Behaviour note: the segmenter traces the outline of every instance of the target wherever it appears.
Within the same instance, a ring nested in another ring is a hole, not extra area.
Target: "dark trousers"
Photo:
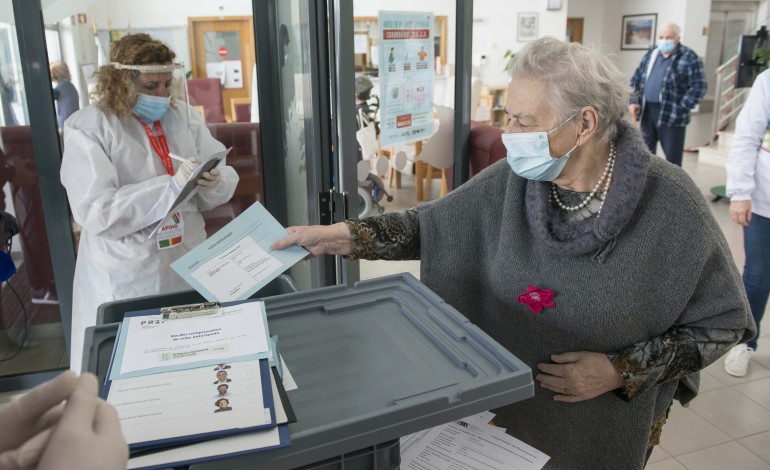
[[[770,219],[752,213],[750,224],[744,228],[744,246],[746,258],[743,276],[743,280],[752,314],[757,325],[757,335],[747,343],[748,347],[756,350],[760,324],[770,295]]]
[[[681,166],[684,144],[686,127],[680,126],[658,126],[657,124],[661,108],[660,103],[651,103],[647,102],[645,105],[640,125],[644,141],[651,153],[655,154],[658,142],[660,142],[667,160],[676,165]]]

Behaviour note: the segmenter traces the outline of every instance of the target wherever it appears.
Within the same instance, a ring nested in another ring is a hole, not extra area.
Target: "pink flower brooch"
[[[545,308],[554,308],[555,304],[553,300],[554,291],[552,290],[543,289],[533,285],[529,285],[526,290],[526,292],[518,297],[518,302],[527,305],[533,313],[540,313]]]

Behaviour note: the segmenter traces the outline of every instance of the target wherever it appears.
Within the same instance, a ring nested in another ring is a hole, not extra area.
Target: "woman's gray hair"
[[[569,43],[550,37],[545,37],[528,43],[516,56],[511,70],[513,78],[530,78],[544,84],[546,88],[546,99],[559,116],[561,122],[575,115],[585,106],[592,106],[599,115],[596,134],[599,140],[614,140],[618,130],[617,122],[624,117],[632,90],[626,83],[626,79],[608,55],[577,43]]]

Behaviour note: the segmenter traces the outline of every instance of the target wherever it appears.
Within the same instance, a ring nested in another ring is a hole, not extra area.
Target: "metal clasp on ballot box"
[[[203,315],[218,313],[221,307],[218,302],[204,302],[202,303],[198,303],[164,307],[160,308],[161,315],[164,320],[169,320],[187,318]]]

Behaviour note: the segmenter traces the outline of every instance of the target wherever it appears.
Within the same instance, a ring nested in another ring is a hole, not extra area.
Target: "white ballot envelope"
[[[252,295],[290,267],[307,256],[308,252],[302,247],[292,246],[282,250],[275,250],[270,247],[289,233],[259,202],[255,202],[244,212],[201,244],[170,265],[178,273],[205,298],[210,301],[228,301],[248,299]]]

